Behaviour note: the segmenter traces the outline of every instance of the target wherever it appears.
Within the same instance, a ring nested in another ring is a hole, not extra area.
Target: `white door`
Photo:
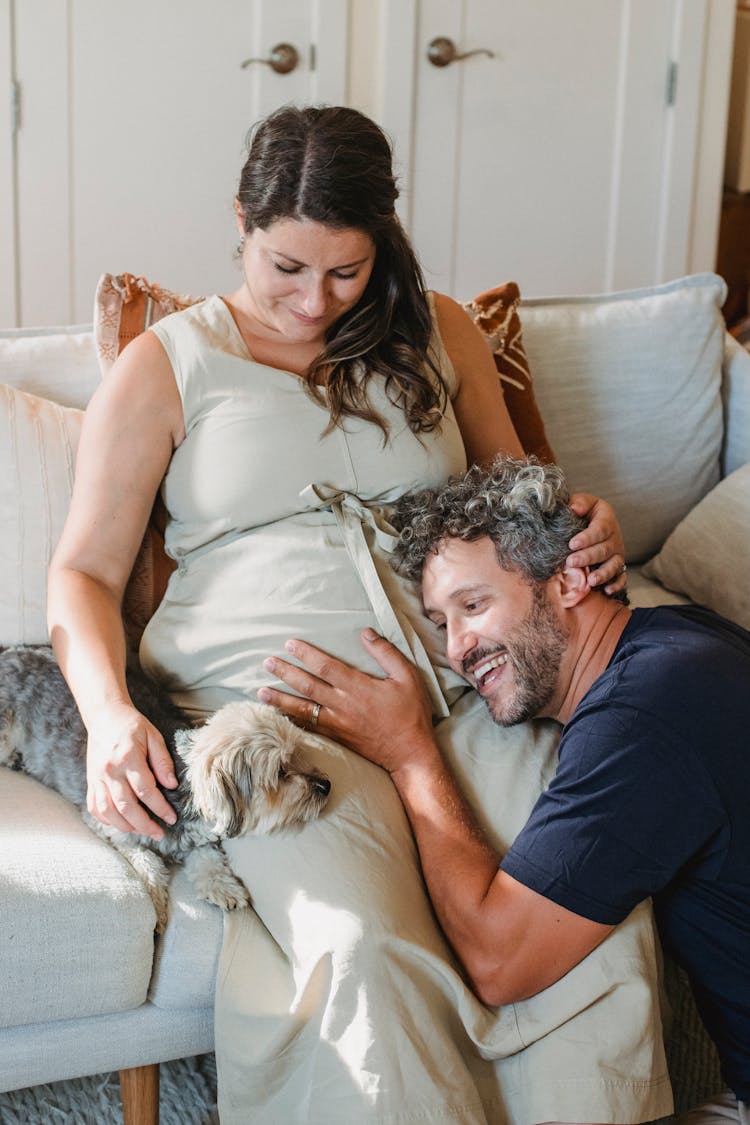
[[[237,239],[232,208],[248,129],[257,118],[284,102],[343,102],[345,94],[348,0],[283,0],[225,0],[213,5],[201,0],[129,0],[125,6],[93,0],[23,0],[15,5],[15,66],[21,100],[16,169],[18,323],[29,325],[90,321],[96,280],[103,271],[137,273],[184,293],[224,292],[238,284],[233,254]],[[278,44],[290,44],[299,56],[293,70],[280,74],[263,62],[242,63],[253,58],[267,59]]]
[[[604,291],[653,283],[688,271],[708,0],[455,0],[395,0],[389,7],[384,52],[402,57],[386,95],[384,118],[401,152],[412,154],[406,170],[408,197],[405,216],[430,284],[464,298],[512,277],[526,295]],[[427,60],[431,41],[449,38],[458,54],[479,51],[442,67]],[[414,68],[408,77],[402,61],[411,50]],[[717,221],[720,172],[716,169]]]

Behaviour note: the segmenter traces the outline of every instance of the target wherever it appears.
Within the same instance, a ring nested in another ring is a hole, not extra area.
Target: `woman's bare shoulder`
[[[102,382],[92,399],[87,413],[97,418],[103,423],[119,419],[121,423],[144,427],[147,432],[154,426],[169,428],[175,446],[184,438],[184,423],[181,399],[171,363],[164,347],[154,332],[146,331],[127,344]]]
[[[432,296],[441,331],[444,325],[449,326],[456,325],[463,329],[467,324],[476,332],[471,318],[461,303],[446,294],[436,291],[432,291]]]
[[[435,292],[433,298],[438,330],[449,356],[460,364],[464,357],[474,360],[479,356],[483,357],[487,351],[486,345],[479,331],[469,315],[460,303],[448,295]]]

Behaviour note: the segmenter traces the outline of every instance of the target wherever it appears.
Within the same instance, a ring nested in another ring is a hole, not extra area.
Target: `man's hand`
[[[286,650],[306,667],[302,668],[276,657],[267,658],[263,666],[304,698],[265,687],[258,692],[262,700],[277,707],[295,721],[341,742],[393,774],[418,760],[438,753],[432,734],[431,710],[417,670],[394,646],[369,628],[361,633],[361,643],[387,674],[384,679],[361,672],[307,643],[297,640],[287,641]],[[314,706],[317,702],[321,707],[314,722]]]

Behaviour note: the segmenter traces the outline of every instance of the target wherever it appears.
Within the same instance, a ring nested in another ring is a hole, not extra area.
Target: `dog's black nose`
[[[318,778],[315,783],[315,787],[323,796],[327,796],[330,792],[331,784],[327,778]]]

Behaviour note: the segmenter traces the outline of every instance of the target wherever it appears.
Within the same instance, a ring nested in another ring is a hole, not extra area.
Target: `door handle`
[[[495,53],[487,48],[479,48],[464,52],[459,52],[453,40],[447,37],[440,36],[432,39],[428,46],[427,53],[427,58],[432,65],[442,68],[447,66],[453,62],[461,61],[470,57],[482,54],[494,59]]]
[[[280,43],[272,48],[268,58],[249,58],[240,63],[242,69],[253,63],[260,63],[270,66],[272,70],[278,74],[287,74],[295,69],[299,61],[299,53],[293,45],[286,43]]]

